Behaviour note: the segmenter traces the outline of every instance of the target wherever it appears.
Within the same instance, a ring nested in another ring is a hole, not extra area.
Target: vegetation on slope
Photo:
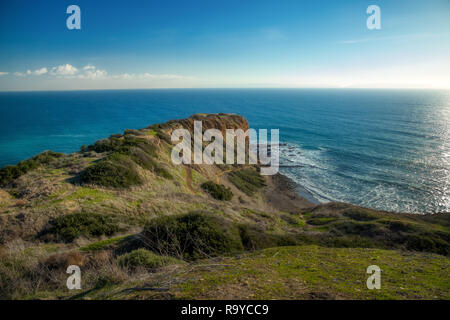
[[[232,191],[228,188],[222,185],[218,184],[215,183],[211,181],[207,181],[201,185],[202,189],[206,191],[209,194],[215,199],[219,200],[228,201],[232,199],[233,195]]]
[[[80,178],[82,183],[87,184],[93,184],[106,187],[121,188],[127,188],[136,185],[140,185],[142,182],[142,178],[140,177],[135,164],[129,157],[118,153],[114,153],[89,167],[81,174]]]
[[[315,246],[288,247],[271,248],[237,257],[225,257],[215,262],[219,267],[200,268],[203,263],[206,267],[211,261],[203,261],[176,279],[181,284],[172,289],[174,297],[181,299],[450,299],[450,279],[448,278],[449,258],[438,255],[418,253],[404,253],[392,250],[345,248],[327,248]],[[378,265],[382,270],[380,290],[369,290],[366,286],[366,268],[371,265]]]
[[[240,190],[249,196],[251,196],[259,189],[266,186],[265,180],[258,171],[252,168],[243,169],[234,171],[228,173],[228,177],[231,182]]]
[[[0,186],[4,186],[10,183],[16,179],[30,171],[35,169],[42,165],[48,164],[54,160],[63,156],[63,154],[50,151],[46,151],[37,155],[30,159],[25,160],[20,162],[16,165],[5,166],[4,168],[0,169]]]
[[[170,131],[180,126],[180,120],[139,130],[129,130],[99,141],[77,153],[59,156],[51,152],[39,155],[30,163],[21,165],[20,176],[13,174],[15,169],[1,171],[8,181],[0,194],[0,298],[84,298],[152,298],[219,298],[217,291],[227,298],[443,298],[448,297],[450,289],[443,275],[448,265],[450,240],[450,214],[416,215],[387,213],[339,203],[314,206],[297,199],[284,185],[282,179],[260,176],[257,166],[175,166],[170,161]],[[388,273],[386,291],[376,293],[367,291],[361,279],[368,264],[379,264]],[[67,290],[65,268],[70,264],[79,265],[83,271],[83,291],[76,294]],[[129,294],[128,288],[148,284],[171,288],[165,294]],[[212,126],[221,121],[227,121],[228,115],[212,116],[208,125]],[[396,271],[404,268],[414,276],[408,286],[405,275]],[[240,126],[244,121],[233,115],[230,122]],[[185,124],[192,125],[192,119],[184,119]],[[422,291],[418,286],[419,281],[425,283]],[[127,229],[127,235],[115,235]],[[232,192],[225,185],[236,186]],[[223,184],[211,182],[220,178]],[[229,123],[222,124],[221,128],[229,127]],[[396,284],[405,289],[395,289]],[[203,119],[209,115],[197,115]]]
[[[387,213],[345,204],[332,203],[318,206],[310,210],[305,210],[304,215],[308,224],[314,226],[314,230],[321,231],[317,237],[318,243],[328,246],[341,247],[363,247],[396,248],[408,250],[430,252],[446,255],[450,255],[450,233],[448,228],[442,228],[442,221],[450,221],[450,214],[435,214],[434,219],[420,215]]]
[[[213,256],[240,251],[243,249],[238,230],[235,226],[217,215],[212,215],[206,212],[192,212],[184,215],[166,216],[160,217],[151,221],[145,227],[143,233],[142,240],[145,246],[153,251],[190,260],[209,256]]]
[[[50,221],[51,226],[48,233],[53,235],[57,241],[61,241],[70,242],[81,236],[91,236],[96,237],[104,235],[110,236],[119,231],[117,224],[111,216],[85,212],[83,213],[69,214],[58,217]]]
[[[163,266],[176,263],[181,263],[181,261],[169,256],[161,256],[154,253],[143,248],[140,248],[120,256],[118,259],[119,263],[122,267],[126,267],[137,268],[141,267],[147,269],[154,270]]]
[[[145,169],[151,170],[158,175],[167,179],[173,178],[168,171],[158,164],[155,158],[157,158],[156,146],[147,139],[141,138],[131,135],[129,129],[124,136],[118,135],[112,135],[110,138],[97,141],[94,145],[88,146],[87,150],[99,152],[109,152],[109,155],[92,166],[87,168],[80,176],[81,182],[87,184],[94,184],[106,187],[119,188],[127,188],[132,186],[139,185],[143,183],[136,166],[137,165]]]

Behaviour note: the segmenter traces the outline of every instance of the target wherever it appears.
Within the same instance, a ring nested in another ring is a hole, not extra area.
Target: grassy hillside
[[[181,126],[192,129],[193,120],[203,120],[203,128],[248,128],[248,122],[238,115],[200,115],[112,135],[72,154],[46,152],[0,171],[0,299],[48,298],[300,298],[448,298],[450,290],[447,278],[450,249],[450,214],[418,215],[388,213],[340,203],[315,206],[297,195],[291,182],[281,175],[265,177],[259,174],[260,167],[253,165],[174,165],[170,159],[171,148],[170,133]],[[71,264],[80,265],[83,277],[83,291],[74,293],[65,287],[67,276],[64,269]],[[383,270],[383,288],[376,292],[365,289],[366,267],[377,263]]]

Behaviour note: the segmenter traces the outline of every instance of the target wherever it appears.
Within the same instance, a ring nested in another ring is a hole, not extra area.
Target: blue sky
[[[203,87],[367,87],[450,88],[450,4],[449,0],[407,1],[400,0],[344,1],[223,0],[145,1],[57,0],[51,1],[13,0],[0,2],[0,90],[45,90]],[[74,3],[81,8],[81,30],[68,30],[66,26],[66,8]],[[370,30],[366,27],[367,7],[374,4],[381,8],[381,30]]]

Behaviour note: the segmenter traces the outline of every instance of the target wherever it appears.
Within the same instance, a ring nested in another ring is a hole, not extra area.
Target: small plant
[[[233,195],[232,191],[228,188],[222,185],[218,184],[215,183],[211,181],[207,181],[201,185],[202,189],[208,193],[214,198],[218,200],[228,201],[232,199]]]
[[[141,267],[153,270],[169,264],[174,264],[180,261],[172,257],[166,256],[161,256],[143,248],[139,248],[123,255],[119,257],[119,264],[123,267],[129,267],[134,268]]]
[[[50,227],[49,233],[53,234],[57,239],[66,242],[70,242],[81,236],[91,236],[96,237],[104,235],[110,236],[119,231],[119,228],[113,220],[111,216],[92,213],[76,213],[74,214],[69,214],[58,217],[50,221],[51,229]]]

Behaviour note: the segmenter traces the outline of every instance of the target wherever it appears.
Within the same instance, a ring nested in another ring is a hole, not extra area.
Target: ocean
[[[0,92],[0,166],[16,163],[45,150],[69,153],[79,150],[80,146],[91,144],[97,140],[130,128],[142,128],[152,124],[189,116],[195,113],[236,113],[247,117],[252,128],[280,129],[282,172],[299,184],[299,192],[318,202],[342,201],[372,208],[400,212],[426,213],[450,212],[450,91],[436,90],[297,89],[170,89],[164,90],[133,90],[46,92]]]

